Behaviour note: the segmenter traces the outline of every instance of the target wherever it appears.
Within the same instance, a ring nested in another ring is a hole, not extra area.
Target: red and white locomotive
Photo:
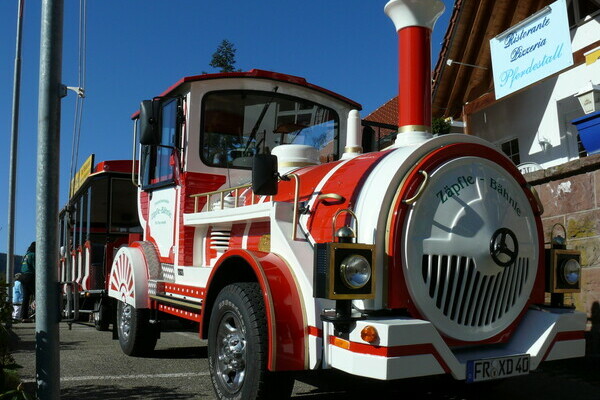
[[[144,238],[118,250],[111,272],[108,294],[118,300],[117,325],[121,347],[126,354],[139,355],[154,349],[158,336],[158,321],[164,313],[199,322],[199,336],[208,339],[209,366],[214,387],[219,399],[286,398],[292,389],[292,376],[281,372],[335,368],[356,375],[384,380],[449,373],[458,380],[477,381],[523,374],[538,367],[541,361],[583,356],[586,315],[568,308],[544,306],[545,292],[566,292],[579,290],[577,254],[566,251],[545,258],[540,202],[512,162],[487,142],[468,135],[431,136],[429,44],[432,27],[444,8],[440,0],[392,0],[384,7],[398,30],[400,57],[399,133],[393,146],[383,151],[361,154],[359,104],[293,76],[258,70],[185,77],[155,99],[144,102],[134,117],[140,145],[138,207]],[[547,288],[548,275],[568,278]]]

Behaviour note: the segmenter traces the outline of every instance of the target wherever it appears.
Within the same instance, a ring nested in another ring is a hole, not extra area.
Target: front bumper
[[[383,380],[388,380],[442,374],[451,374],[455,379],[462,380],[466,378],[467,361],[523,354],[530,354],[530,370],[536,369],[542,361],[581,357],[585,355],[584,331],[586,324],[586,313],[571,310],[547,308],[533,308],[528,310],[508,342],[504,344],[452,349],[446,344],[431,322],[422,320],[407,318],[376,318],[357,321],[351,330],[348,341],[335,336],[332,323],[323,322],[324,368],[335,368],[355,375]],[[374,346],[361,339],[360,332],[367,325],[375,326],[380,337]]]

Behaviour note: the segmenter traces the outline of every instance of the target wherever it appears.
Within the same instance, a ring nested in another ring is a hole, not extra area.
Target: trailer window
[[[205,164],[218,167],[250,168],[253,155],[260,153],[268,153],[273,147],[283,144],[303,144],[312,146],[319,150],[321,162],[336,159],[339,153],[339,117],[335,111],[304,99],[279,94],[275,92],[263,92],[244,90],[211,92],[204,97],[202,104],[201,144],[200,155]]]

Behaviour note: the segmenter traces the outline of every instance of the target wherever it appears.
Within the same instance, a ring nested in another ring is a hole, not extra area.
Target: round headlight
[[[576,259],[569,259],[563,263],[562,270],[562,275],[565,282],[570,285],[574,285],[578,283],[580,278],[580,273],[581,267]]]
[[[351,255],[344,258],[340,266],[340,274],[343,282],[349,289],[359,289],[365,286],[370,280],[372,272],[370,263],[366,258],[360,255]]]

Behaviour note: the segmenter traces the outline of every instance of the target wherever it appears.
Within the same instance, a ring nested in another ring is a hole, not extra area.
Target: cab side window
[[[179,99],[169,99],[161,103],[159,124],[160,126],[160,141],[158,145],[142,145],[142,185],[144,189],[157,187],[171,184],[175,182],[175,170],[177,166],[177,142],[179,127],[179,117],[180,103]]]

